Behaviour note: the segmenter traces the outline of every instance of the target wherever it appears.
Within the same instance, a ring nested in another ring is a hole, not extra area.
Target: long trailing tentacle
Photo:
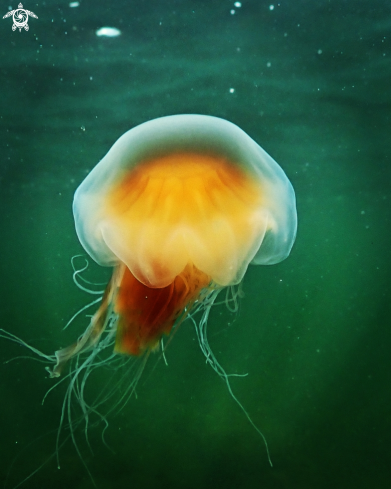
[[[48,355],[42,352],[36,348],[30,345],[15,335],[1,328],[0,329],[0,337],[16,343],[27,348],[40,357],[44,359],[48,362],[53,364],[56,360],[55,355]]]
[[[70,362],[70,368],[67,374],[62,377],[45,394],[42,404],[50,393],[62,383],[68,381],[61,412],[59,425],[57,430],[55,456],[60,467],[59,452],[66,440],[71,439],[78,455],[94,485],[96,485],[82,455],[75,436],[76,429],[83,424],[87,446],[91,448],[88,439],[88,431],[91,424],[91,417],[94,416],[94,424],[103,423],[102,438],[103,443],[110,449],[105,440],[104,436],[108,425],[107,416],[114,412],[120,412],[132,396],[136,394],[136,389],[148,359],[150,351],[149,349],[138,359],[123,356],[113,352],[117,327],[118,316],[114,309],[116,295],[123,273],[123,266],[117,266],[103,296],[101,305],[96,313],[92,317],[85,333],[72,345],[56,352],[52,355],[47,355],[4,329],[0,329],[0,337],[4,338],[27,348],[38,356],[37,360],[53,365],[46,368],[52,378],[58,378],[61,374],[66,363]],[[97,369],[104,367],[112,370],[112,374],[98,395],[91,401],[86,400],[86,384],[91,374]],[[69,324],[83,312],[102,299],[98,298],[81,309],[70,319]],[[76,269],[73,263],[75,283],[82,277],[78,275],[87,268],[87,263],[82,269]],[[116,397],[115,401],[103,413],[101,408],[109,401]],[[74,401],[77,401],[80,411],[76,414]],[[62,436],[64,429],[69,430],[64,440]],[[37,471],[33,471],[22,483],[29,478]],[[123,375],[118,379],[120,369]],[[81,289],[89,292],[83,285]]]
[[[261,437],[265,445],[268,460],[271,467],[273,466],[271,459],[267,440],[262,432],[253,421],[247,411],[238,399],[233,392],[230,382],[229,377],[238,376],[237,374],[227,374],[216,358],[209,344],[207,333],[207,324],[211,308],[214,304],[221,290],[221,288],[211,292],[207,298],[189,317],[193,323],[197,335],[200,348],[207,362],[225,383],[232,398],[244,414],[249,422]],[[197,312],[201,312],[201,317],[198,323],[195,319],[194,316]],[[233,295],[234,304],[237,308],[237,297]]]

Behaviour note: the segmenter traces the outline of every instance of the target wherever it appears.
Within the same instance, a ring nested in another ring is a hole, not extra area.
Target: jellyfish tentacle
[[[69,320],[63,328],[63,330],[67,329],[69,326],[80,314],[94,305],[102,301],[103,297],[100,297],[98,298],[84,306],[75,313]]]
[[[92,295],[104,295],[104,290],[96,290],[89,289],[83,286],[79,281],[80,280],[87,284],[96,286],[99,285],[105,285],[105,282],[99,283],[94,283],[84,278],[81,274],[88,269],[89,263],[85,256],[80,254],[78,255],[74,255],[71,259],[71,264],[74,272],[72,276],[73,280],[75,284],[79,289]],[[74,262],[76,258],[84,258],[85,264],[82,268],[78,269],[75,265]]]
[[[273,467],[267,441],[263,433],[255,424],[247,411],[235,395],[232,389],[229,378],[233,374],[227,374],[216,358],[209,344],[207,333],[207,324],[210,311],[217,297],[221,290],[221,288],[214,291],[210,294],[209,300],[202,313],[201,319],[197,322],[194,317],[194,314],[190,315],[189,316],[192,321],[195,328],[200,348],[205,357],[206,361],[225,383],[231,397],[235,402],[244,414],[249,422],[261,437],[264,443],[268,460],[271,467]]]
[[[91,319],[90,323],[85,332],[78,339],[75,343],[55,352],[56,364],[52,369],[47,368],[51,378],[59,377],[66,363],[72,358],[91,348],[98,343],[103,332],[106,328],[110,320],[111,315],[113,311],[113,306],[114,298],[117,292],[118,284],[123,273],[124,266],[118,266],[114,272],[112,278],[109,283],[103,296],[101,305],[97,311]]]
[[[40,357],[44,358],[46,360],[51,363],[55,362],[55,355],[48,355],[44,353],[32,346],[27,343],[15,335],[1,328],[0,329],[0,337],[9,340],[27,348]]]

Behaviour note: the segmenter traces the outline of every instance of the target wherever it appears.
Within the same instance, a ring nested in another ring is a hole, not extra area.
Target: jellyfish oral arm
[[[108,284],[102,299],[102,303],[97,311],[93,316],[88,327],[84,333],[80,336],[76,342],[69,346],[55,352],[56,364],[51,370],[48,366],[46,369],[49,373],[51,378],[55,378],[60,376],[63,369],[67,362],[72,358],[82,353],[91,349],[96,346],[109,323],[113,313],[113,302],[123,270],[118,267],[114,272],[112,278]]]

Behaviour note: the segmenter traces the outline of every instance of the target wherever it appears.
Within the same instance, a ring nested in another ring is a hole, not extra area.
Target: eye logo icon
[[[18,8],[9,12],[3,16],[3,19],[8,17],[13,16],[13,21],[12,30],[15,31],[18,27],[20,32],[23,27],[27,31],[29,30],[28,21],[29,14],[30,16],[38,19],[38,16],[34,13],[28,10],[24,9],[22,3],[19,3]]]

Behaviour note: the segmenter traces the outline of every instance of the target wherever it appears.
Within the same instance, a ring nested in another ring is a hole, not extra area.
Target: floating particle
[[[109,37],[116,37],[120,35],[121,35],[121,31],[119,29],[112,27],[102,27],[96,31],[96,35],[102,37],[100,36]]]

